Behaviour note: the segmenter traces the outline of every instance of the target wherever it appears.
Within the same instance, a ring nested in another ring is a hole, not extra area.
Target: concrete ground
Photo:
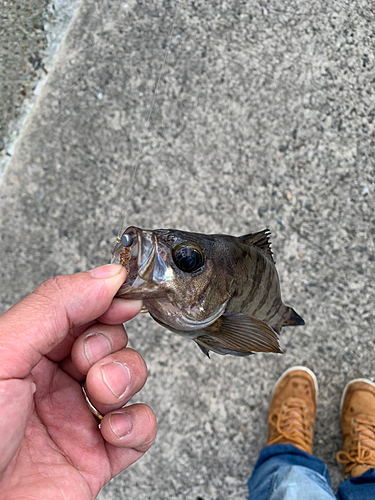
[[[320,385],[314,453],[327,462],[335,489],[342,477],[334,454],[340,449],[339,402],[344,384],[353,377],[374,378],[374,219],[375,15],[373,1],[322,1],[187,1],[83,0],[22,133],[0,187],[1,307],[3,311],[50,276],[83,270],[108,262],[122,216],[127,211],[126,224],[149,228],[169,228],[238,235],[269,227],[284,299],[307,321],[305,327],[283,329],[280,337],[284,355],[259,354],[243,359],[214,355],[208,361],[194,344],[166,331],[145,315],[133,320],[127,328],[131,343],[145,358],[151,375],[138,399],[151,404],[158,418],[158,440],[143,459],[112,481],[99,495],[100,500],[129,499],[146,500],[238,500],[246,498],[246,481],[265,441],[269,395],[276,379],[287,367],[302,363],[315,371]],[[130,177],[137,166],[134,185]]]
[[[46,71],[41,55],[47,45],[47,36],[44,25],[52,15],[48,8],[48,0],[38,0],[33,3],[20,0],[11,1],[1,0],[0,5],[0,130],[0,159],[7,154],[7,135],[9,124],[17,122],[22,113],[25,97],[33,90],[42,70]]]
[[[22,133],[22,128],[47,77],[57,51],[66,34],[69,25],[78,6],[79,0],[16,0],[0,0],[0,180],[13,154],[16,141]]]

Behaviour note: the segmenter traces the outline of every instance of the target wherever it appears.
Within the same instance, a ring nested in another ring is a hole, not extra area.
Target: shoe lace
[[[348,450],[341,450],[336,454],[336,458],[339,463],[343,464],[343,469],[344,475],[349,474],[357,465],[365,465],[375,467],[375,419],[368,416],[352,418],[351,434],[352,432],[352,440]]]
[[[304,449],[307,447],[311,448],[313,440],[313,424],[308,413],[308,408],[303,400],[298,398],[288,398],[283,404],[280,410],[274,412],[269,415],[269,423],[275,428],[268,442],[269,445],[273,444],[289,442]]]

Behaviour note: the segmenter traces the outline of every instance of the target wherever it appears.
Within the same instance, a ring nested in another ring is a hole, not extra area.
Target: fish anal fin
[[[263,321],[247,315],[241,314],[229,314],[222,316],[214,323],[203,331],[201,336],[199,336],[194,339],[201,349],[204,348],[215,352],[219,354],[230,354],[240,356],[246,356],[255,352],[269,352],[282,353],[276,332]]]
[[[247,244],[256,246],[269,256],[274,263],[273,252],[272,254],[271,246],[270,237],[271,233],[269,229],[265,229],[261,231],[256,233],[252,233],[239,237],[243,242]]]
[[[204,354],[209,358],[210,358],[209,351],[209,349],[204,345],[198,342],[196,342],[198,346],[203,353]]]

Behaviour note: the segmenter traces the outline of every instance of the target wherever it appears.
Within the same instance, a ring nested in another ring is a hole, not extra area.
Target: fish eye
[[[188,243],[182,243],[177,246],[173,249],[173,259],[177,267],[181,270],[185,272],[191,273],[199,269],[203,265],[204,261],[203,254],[199,247],[192,243],[186,242]]]

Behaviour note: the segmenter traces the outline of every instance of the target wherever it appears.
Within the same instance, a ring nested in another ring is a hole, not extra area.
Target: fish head
[[[223,313],[230,297],[228,292],[231,282],[230,277],[220,265],[223,248],[212,236],[169,229],[145,230],[132,226],[125,231],[112,252],[112,262],[124,265],[128,272],[127,279],[118,292],[116,296],[131,299],[142,299],[152,316],[166,326],[179,331],[190,331],[209,326]]]

